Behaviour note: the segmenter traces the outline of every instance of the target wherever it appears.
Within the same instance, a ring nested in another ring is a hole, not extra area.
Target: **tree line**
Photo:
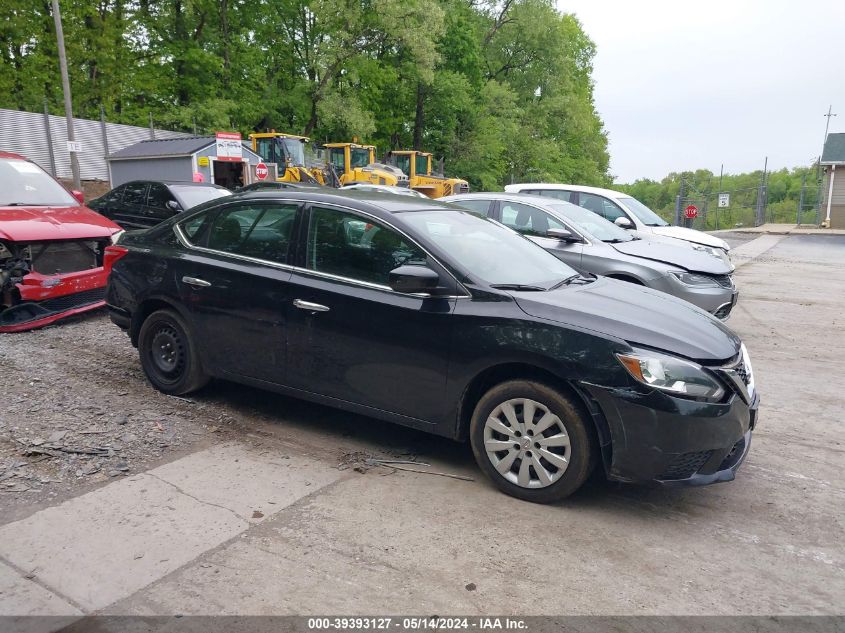
[[[721,175],[706,169],[670,173],[661,180],[639,179],[629,184],[613,184],[614,188],[630,194],[671,222],[674,217],[676,198],[680,195],[682,183],[684,188],[684,205],[690,202],[699,206],[706,203],[709,211],[707,228],[730,228],[738,223],[752,225],[761,185],[766,189],[763,198],[765,210],[765,222],[792,223],[797,220],[799,203],[802,207],[802,219],[811,221],[819,198],[821,180],[817,165],[789,169],[785,168],[764,173],[760,170],[750,172]],[[717,206],[717,196],[719,192],[730,193],[730,208],[720,212]]]
[[[62,13],[76,117],[98,118],[102,107],[108,121],[147,126],[151,115],[157,127],[203,133],[219,130],[264,131],[272,129],[310,136],[318,141],[356,139],[377,145],[380,152],[403,148],[425,149],[444,159],[447,173],[467,178],[474,189],[497,189],[510,181],[543,180],[601,185],[609,183],[607,137],[594,105],[591,75],[595,48],[575,16],[557,11],[553,0],[201,0],[63,0]],[[0,33],[0,107],[38,112],[47,106],[55,115],[64,113],[50,0],[5,0],[8,19]]]

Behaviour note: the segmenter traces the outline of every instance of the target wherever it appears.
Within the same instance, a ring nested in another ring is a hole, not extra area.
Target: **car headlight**
[[[616,356],[631,376],[642,384],[671,393],[696,398],[702,398],[710,400],[720,400],[724,394],[723,386],[701,365],[672,356],[648,350],[635,350],[630,353],[617,353]]]
[[[682,272],[672,272],[671,274],[682,283],[688,286],[697,287],[719,287],[719,283],[710,276],[696,273]]]
[[[118,244],[120,239],[126,231],[124,230],[119,230],[111,235],[110,240],[111,238],[111,245]]]

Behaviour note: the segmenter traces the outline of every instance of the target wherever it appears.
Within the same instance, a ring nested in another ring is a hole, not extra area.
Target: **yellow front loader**
[[[328,151],[327,178],[326,183],[338,187],[353,183],[365,183],[409,187],[409,179],[401,170],[393,166],[377,163],[375,157],[375,146],[352,143],[325,143],[324,148]]]
[[[285,133],[269,132],[249,134],[253,149],[266,163],[274,163],[278,165],[278,181],[289,182],[313,183],[322,185],[326,184],[324,172],[317,166],[317,160],[310,157],[309,138]]]
[[[432,174],[432,153],[410,150],[389,151],[387,159],[389,164],[399,169],[409,177],[410,187],[432,198],[437,198],[454,194],[465,193],[469,192],[469,185],[467,181],[459,178],[448,178]]]

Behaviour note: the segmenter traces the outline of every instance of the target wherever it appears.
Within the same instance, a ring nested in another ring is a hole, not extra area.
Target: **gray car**
[[[684,299],[722,319],[727,318],[736,302],[738,294],[732,278],[734,267],[727,259],[684,243],[673,244],[653,241],[627,231],[587,210],[570,203],[530,195],[502,193],[473,193],[446,197],[441,200],[484,214],[525,235],[577,270],[627,281],[665,292]]]

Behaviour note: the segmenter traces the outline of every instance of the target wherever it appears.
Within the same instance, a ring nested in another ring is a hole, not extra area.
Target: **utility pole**
[[[832,112],[832,105],[830,105],[828,112],[824,116],[826,117],[826,121],[825,132],[823,141],[822,152],[820,155],[819,163],[821,162],[821,158],[823,154],[824,146],[826,143],[829,127],[831,117],[837,116],[837,114]]]
[[[67,135],[69,143],[75,142],[71,92],[69,80],[61,16],[59,7],[58,0],[52,0],[52,7],[57,39],[57,47],[60,65],[60,70],[63,90],[65,114],[67,126]],[[70,161],[74,188],[81,191],[80,169],[76,151],[70,151]]]
[[[819,190],[821,193],[822,174],[821,163],[825,144],[827,139],[830,121],[832,116],[837,116],[837,114],[832,112],[832,103],[829,107],[828,112],[824,115],[826,118],[826,122],[825,131],[822,148],[817,165],[817,181],[819,184]],[[817,219],[820,215],[822,196],[818,194],[817,207]]]

